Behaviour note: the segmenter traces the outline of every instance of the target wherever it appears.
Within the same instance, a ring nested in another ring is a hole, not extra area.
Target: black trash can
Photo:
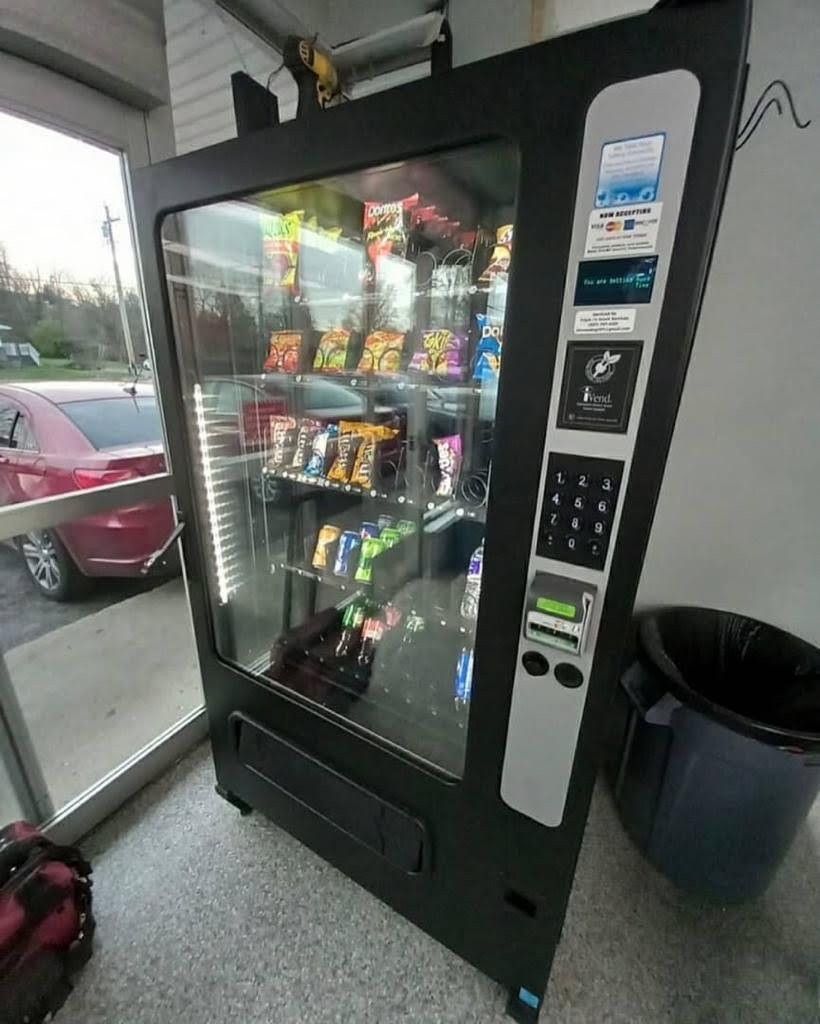
[[[643,618],[638,629],[638,657],[621,679],[621,698],[628,706],[627,722],[614,779],[615,800],[627,831],[652,862],[675,883],[689,891],[723,903],[744,901],[764,892],[820,790],[820,651],[794,636],[760,622],[727,612],[697,608],[669,608]]]

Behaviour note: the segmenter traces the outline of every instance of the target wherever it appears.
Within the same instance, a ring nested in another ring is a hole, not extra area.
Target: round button
[[[599,558],[603,552],[603,544],[600,540],[592,539],[588,543],[587,547],[590,556],[595,559]]]
[[[560,514],[556,511],[550,511],[547,517],[547,523],[550,528],[558,527],[560,520]]]
[[[572,531],[577,533],[583,531],[584,522],[582,517],[575,515],[577,516],[572,516],[569,520],[569,526]]]
[[[570,536],[566,538],[565,542],[567,550],[571,552],[575,552],[578,547],[578,539],[574,536]]]
[[[576,479],[576,484],[578,488],[584,489],[588,489],[590,485],[590,477],[588,473],[579,473]]]
[[[584,677],[580,670],[574,665],[567,663],[559,663],[555,668],[555,676],[559,683],[568,688],[578,688],[584,683]]]
[[[567,470],[560,469],[553,472],[553,482],[555,486],[562,487],[566,485],[568,478]]]
[[[561,505],[561,496],[560,492],[556,491],[550,493],[548,497],[548,501],[552,506],[557,507]]]
[[[615,483],[613,478],[609,476],[605,476],[601,478],[600,483],[601,490],[608,493],[614,492],[615,488]]]
[[[597,537],[602,537],[606,534],[607,526],[605,522],[600,520],[595,520],[592,525],[592,530],[593,534]]]
[[[586,507],[587,501],[586,496],[582,494],[578,494],[573,497],[572,504],[572,508],[577,511],[582,511]]]
[[[549,664],[546,658],[540,653],[533,651],[526,651],[522,657],[522,663],[526,671],[530,674],[536,676],[546,675],[549,670]]]
[[[611,504],[609,500],[601,498],[595,504],[595,509],[597,513],[603,516],[608,515],[611,509]]]

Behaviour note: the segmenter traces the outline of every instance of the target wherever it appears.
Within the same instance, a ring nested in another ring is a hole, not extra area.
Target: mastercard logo
[[[622,223],[619,221],[608,221],[605,226],[605,231],[608,233],[616,232],[622,230]]]

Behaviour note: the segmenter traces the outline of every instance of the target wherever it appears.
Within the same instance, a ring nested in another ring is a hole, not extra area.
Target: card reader
[[[596,586],[573,579],[545,573],[536,573],[529,590],[525,615],[525,637],[532,642],[578,655],[582,654],[596,593]]]

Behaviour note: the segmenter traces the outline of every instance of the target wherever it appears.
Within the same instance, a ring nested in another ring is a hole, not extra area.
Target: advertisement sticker
[[[663,204],[659,202],[624,207],[593,210],[590,214],[584,253],[584,257],[601,256],[618,256],[636,254],[650,254],[655,252]]]
[[[661,165],[666,133],[657,133],[650,135],[608,142],[602,148],[602,152],[594,206],[601,208],[639,203],[651,203],[657,199]]]

